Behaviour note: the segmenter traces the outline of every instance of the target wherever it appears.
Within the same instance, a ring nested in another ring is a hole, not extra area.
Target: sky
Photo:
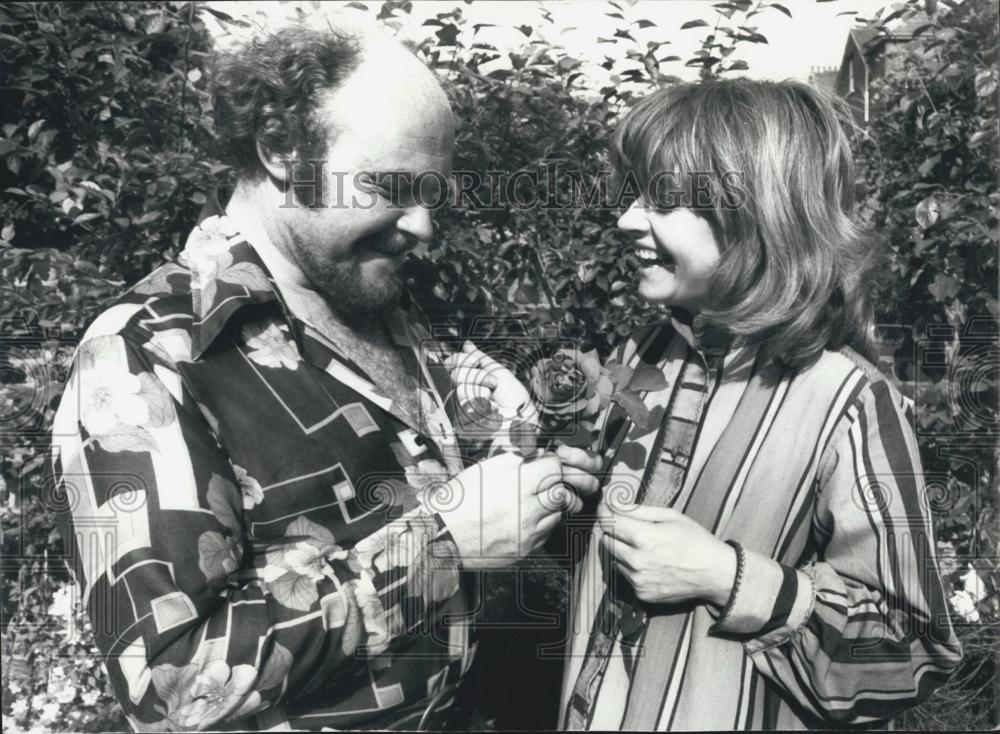
[[[595,66],[608,54],[624,55],[624,44],[599,44],[597,38],[610,36],[623,21],[606,16],[615,9],[604,0],[475,0],[469,5],[456,0],[417,0],[399,35],[412,38],[425,36],[434,29],[422,26],[423,21],[459,5],[470,26],[476,23],[503,24],[506,28],[483,28],[477,37],[504,50],[514,50],[535,37],[563,47],[571,55],[589,62],[587,72],[598,77],[603,73]],[[774,79],[795,78],[806,80],[814,67],[839,66],[848,34],[856,16],[869,17],[884,6],[893,4],[887,0],[835,0],[826,3],[813,0],[784,0],[783,4],[792,14],[792,19],[775,9],[767,9],[752,19],[753,26],[770,41],[766,44],[743,44],[732,59],[744,59],[750,67],[745,76]],[[648,40],[670,40],[670,45],[661,49],[661,57],[670,54],[686,59],[698,48],[707,30],[703,27],[680,31],[682,23],[699,18],[714,24],[716,15],[712,0],[618,0],[633,35],[643,47]],[[333,1],[320,4],[299,0],[289,2],[235,3],[209,3],[234,16],[272,20],[292,15],[297,7],[307,14],[341,14],[345,17],[373,16],[382,3],[377,0],[362,0],[369,9],[368,13]],[[695,79],[698,70],[685,67],[682,61],[662,64],[660,71],[687,79]],[[512,27],[524,24],[535,29],[530,40]],[[642,18],[657,25],[642,29],[633,23]],[[552,23],[543,20],[543,11],[551,15]]]

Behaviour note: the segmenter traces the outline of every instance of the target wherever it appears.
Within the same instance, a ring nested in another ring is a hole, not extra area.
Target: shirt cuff
[[[429,545],[429,550],[439,567],[455,568],[462,571],[462,560],[453,537],[445,521],[439,513],[433,511],[431,518],[435,526],[436,532]]]
[[[734,591],[726,611],[710,629],[714,633],[754,635],[755,639],[745,643],[749,653],[781,643],[805,625],[812,612],[815,599],[815,586],[810,574],[781,564],[760,553],[745,549],[745,562],[742,583]]]

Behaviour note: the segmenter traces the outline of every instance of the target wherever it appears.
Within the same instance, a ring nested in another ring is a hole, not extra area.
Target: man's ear
[[[271,151],[266,148],[259,139],[256,142],[256,151],[260,162],[271,178],[283,183],[287,183],[290,175],[290,169],[296,159],[294,153],[288,154],[278,154]]]

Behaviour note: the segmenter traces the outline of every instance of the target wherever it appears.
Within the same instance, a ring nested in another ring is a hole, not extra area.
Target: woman
[[[577,577],[571,645],[564,681],[560,726],[572,729],[798,729],[843,724],[877,725],[922,700],[945,681],[961,659],[937,573],[918,452],[907,402],[872,365],[873,318],[869,295],[875,249],[853,218],[853,163],[835,106],[811,87],[795,82],[731,80],[670,86],[638,102],[615,134],[612,157],[620,174],[637,182],[643,193],[619,219],[618,226],[633,236],[641,266],[637,291],[647,302],[671,307],[672,318],[635,333],[618,352],[619,363],[660,370],[667,385],[642,396],[654,419],[648,431],[615,404],[605,416],[598,447],[608,466],[596,525]],[[516,401],[508,377],[487,381],[504,389],[508,411]],[[588,464],[573,449],[561,449],[564,463]]]

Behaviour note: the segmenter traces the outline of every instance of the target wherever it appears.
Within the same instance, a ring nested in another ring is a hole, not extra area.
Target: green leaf
[[[939,272],[935,277],[933,282],[928,286],[928,290],[935,299],[940,302],[945,302],[956,296],[961,291],[961,284],[953,277]]]
[[[919,225],[924,229],[926,229],[934,224],[938,220],[940,213],[940,207],[936,198],[932,195],[921,201],[915,208],[915,218]]]
[[[160,218],[162,211],[151,211],[143,214],[132,222],[136,225],[142,225],[150,223]]]
[[[40,131],[45,122],[45,119],[39,119],[32,123],[29,127],[27,133],[28,138],[29,142],[34,141],[34,140]]]
[[[776,3],[772,3],[765,7],[770,7],[780,11],[790,18],[792,18],[792,13],[783,5]]]
[[[628,382],[626,389],[630,390],[651,392],[663,390],[668,386],[668,382],[661,371],[652,365],[641,363],[635,369],[631,378]]]
[[[927,177],[940,161],[941,157],[940,154],[935,154],[924,161],[917,169],[922,177]]]
[[[613,400],[619,404],[625,411],[631,421],[638,427],[645,432],[652,430],[651,420],[652,416],[649,410],[634,391],[626,390],[617,393],[613,396]]]
[[[695,19],[697,20],[692,20],[685,23],[680,27],[680,30],[684,30],[694,28],[703,27],[707,27],[709,24],[705,20],[699,19]]]
[[[619,364],[616,360],[611,360],[605,365],[605,369],[613,383],[615,391],[627,390],[633,375],[633,370],[630,366]]]
[[[978,73],[975,78],[975,87],[976,95],[980,97],[990,97],[996,92],[998,84],[997,81],[997,73],[995,69],[993,70],[985,70]]]
[[[537,430],[533,424],[519,419],[514,419],[511,423],[509,430],[510,442],[525,456],[532,456],[535,452],[537,448]]]

